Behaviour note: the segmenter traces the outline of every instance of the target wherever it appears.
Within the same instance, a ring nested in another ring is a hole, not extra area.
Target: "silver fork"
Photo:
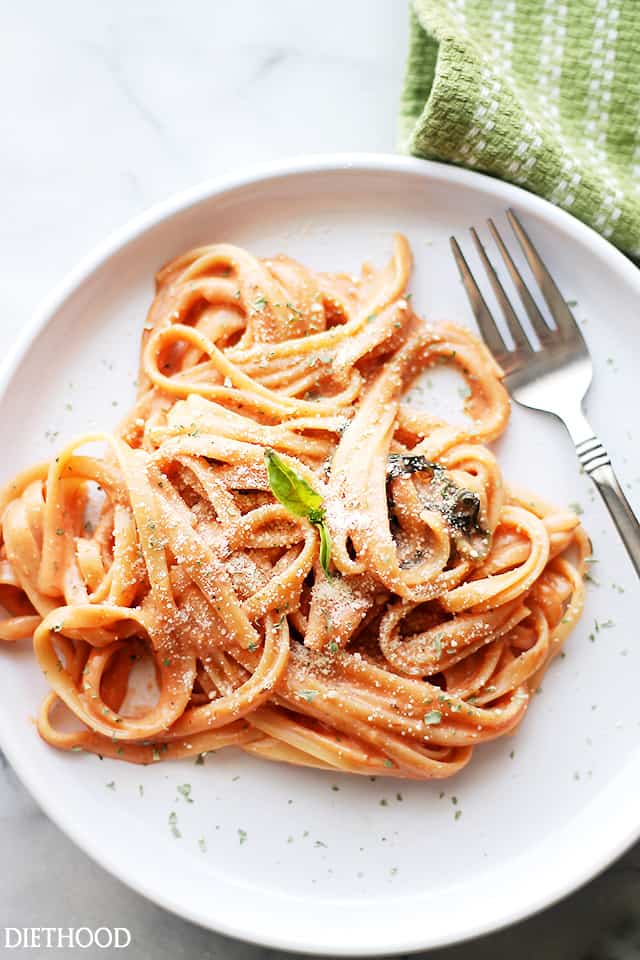
[[[513,211],[508,209],[507,217],[555,322],[555,328],[548,324],[539,310],[493,221],[489,218],[488,226],[515,286],[540,345],[534,344],[522,326],[474,228],[471,233],[479,254],[504,316],[513,344],[510,348],[499,330],[455,238],[451,237],[451,247],[482,336],[505,373],[505,384],[511,396],[522,406],[554,414],[564,423],[573,441],[580,464],[596,485],[620,534],[636,572],[640,577],[640,525],[619,484],[607,453],[583,413],[582,404],[592,379],[592,362],[586,343],[571,311],[527,234]]]

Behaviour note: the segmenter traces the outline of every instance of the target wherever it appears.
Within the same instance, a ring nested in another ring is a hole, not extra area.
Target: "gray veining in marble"
[[[4,355],[42,297],[70,267],[109,232],[152,203],[197,181],[244,166],[294,154],[348,150],[392,151],[395,145],[395,119],[406,41],[405,0],[183,0],[178,4],[164,0],[101,3],[97,0],[2,0],[0,40],[0,175],[2,203],[0,222],[0,350]],[[122,954],[129,958],[261,960],[285,955],[226,939],[186,923],[139,897],[90,861],[39,810],[3,759],[0,768],[0,926],[121,925],[131,928],[134,943]],[[635,849],[599,878],[566,901],[525,923],[477,942],[431,953],[433,960],[516,958],[523,960],[630,960],[640,956],[640,848]],[[105,950],[85,950],[83,956],[105,956]],[[31,950],[27,955],[51,955],[50,951]]]

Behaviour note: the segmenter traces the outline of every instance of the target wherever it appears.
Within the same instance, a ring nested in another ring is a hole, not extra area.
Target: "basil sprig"
[[[269,484],[274,497],[290,512],[296,516],[306,518],[319,529],[320,547],[319,560],[326,577],[330,579],[331,539],[325,520],[325,511],[323,498],[272,449],[265,449],[265,458]]]

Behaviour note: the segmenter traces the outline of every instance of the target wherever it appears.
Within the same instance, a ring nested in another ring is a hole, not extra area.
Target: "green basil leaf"
[[[308,483],[283,461],[275,451],[267,448],[265,455],[269,484],[272,492],[278,501],[293,514],[300,517],[304,517],[318,523],[324,515],[323,504],[323,499]]]
[[[319,530],[320,540],[320,545],[319,560],[326,577],[332,580],[332,575],[330,571],[331,549],[331,539],[325,522],[323,520],[317,524]]]
[[[306,518],[318,528],[320,540],[319,560],[326,577],[330,580],[331,539],[325,520],[325,513],[322,497],[273,450],[267,448],[265,455],[268,479],[271,490],[278,501],[294,515]]]

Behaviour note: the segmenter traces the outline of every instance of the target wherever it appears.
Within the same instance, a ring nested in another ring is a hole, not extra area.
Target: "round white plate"
[[[185,761],[140,767],[75,753],[62,754],[41,743],[31,721],[46,687],[27,644],[0,650],[0,739],[11,764],[50,817],[99,863],[152,900],[198,923],[240,938],[293,950],[350,955],[407,951],[450,943],[500,927],[544,907],[588,880],[635,840],[640,832],[640,739],[638,583],[605,511],[578,469],[570,442],[559,423],[545,415],[514,408],[513,420],[498,449],[505,475],[560,503],[580,503],[597,558],[584,619],[546,678],[518,734],[479,748],[468,768],[452,781],[419,783],[351,777],[274,765],[232,751],[209,757],[203,767]],[[415,253],[414,304],[426,316],[473,323],[447,240],[456,232],[477,268],[465,229],[492,216],[504,225],[504,208],[514,206],[544,254],[567,300],[579,300],[575,309],[594,357],[595,375],[587,410],[611,452],[632,503],[639,507],[640,461],[636,406],[640,273],[605,241],[577,221],[530,194],[474,173],[406,158],[354,155],[298,161],[205,186],[171,201],[128,226],[71,276],[48,303],[3,371],[0,410],[3,428],[2,482],[20,468],[48,456],[73,433],[113,426],[133,399],[139,337],[157,266],[192,246],[225,239],[263,255],[285,252],[318,269],[358,271],[363,258],[382,262],[390,252],[392,231],[405,231]],[[176,786],[191,783],[193,803],[185,802]],[[167,820],[174,810],[181,837],[174,836]]]

